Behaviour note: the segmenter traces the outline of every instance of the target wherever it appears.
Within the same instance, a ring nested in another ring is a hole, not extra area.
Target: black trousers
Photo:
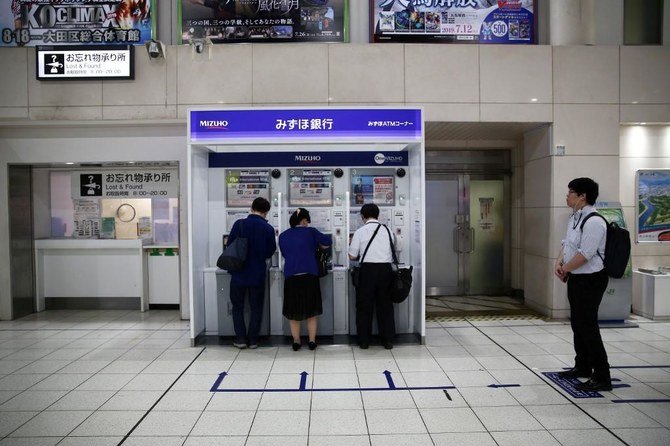
[[[359,343],[369,343],[372,329],[373,313],[376,308],[378,329],[382,342],[393,342],[395,334],[394,307],[389,297],[389,288],[392,277],[391,263],[362,263],[360,274],[360,283],[356,290],[356,323]]]
[[[570,311],[571,327],[573,332],[575,355],[575,368],[582,370],[592,370],[594,379],[610,381],[610,374],[607,356],[601,337],[598,322],[598,310],[608,283],[607,273],[603,270],[597,273],[587,274],[570,274],[568,280],[568,298],[570,305]]]

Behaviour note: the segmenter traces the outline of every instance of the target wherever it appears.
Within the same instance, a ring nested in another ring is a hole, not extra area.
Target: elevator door
[[[508,242],[509,204],[507,198],[508,181],[503,174],[476,174],[434,173],[428,172],[426,182],[427,212],[427,296],[452,295],[505,294],[509,291]]]

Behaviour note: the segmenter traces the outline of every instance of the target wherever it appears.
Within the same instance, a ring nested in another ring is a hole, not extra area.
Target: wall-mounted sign
[[[380,42],[441,43],[515,44],[535,44],[535,15],[536,1],[532,0],[371,0],[370,8],[372,41],[376,43]]]
[[[214,142],[219,140],[228,142],[262,142],[294,140],[309,140],[320,141],[336,139],[340,141],[348,140],[377,142],[382,141],[419,141],[421,137],[421,109],[347,109],[327,108],[325,109],[286,110],[274,109],[236,110],[194,110],[189,113],[191,143]]]
[[[154,0],[2,0],[0,14],[1,46],[71,45],[84,45],[141,44],[153,38],[155,22],[151,9]]]
[[[213,43],[268,42],[347,42],[348,0],[180,0],[181,24],[180,38],[183,44],[198,39],[208,39]]]
[[[36,79],[41,80],[81,80],[120,79],[134,79],[134,47],[130,45],[120,46],[40,46],[36,48]]]
[[[307,168],[314,167],[337,166],[364,167],[368,166],[383,167],[408,167],[408,152],[357,152],[353,151],[331,152],[273,152],[210,152],[209,157],[209,168],[238,168],[247,166],[266,167],[298,167]]]
[[[636,172],[637,212],[637,242],[670,242],[670,169],[641,169]]]
[[[153,168],[139,169],[107,170],[78,170],[71,173],[72,199],[87,198],[177,198],[179,194],[179,185],[177,168],[163,168],[159,169]]]

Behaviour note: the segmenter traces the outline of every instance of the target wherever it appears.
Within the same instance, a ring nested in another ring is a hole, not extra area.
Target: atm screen
[[[291,169],[289,172],[289,206],[293,207],[322,206],[332,206],[333,202],[333,192],[332,169]]]
[[[250,208],[254,199],[262,197],[270,201],[270,183],[268,170],[226,170],[226,203],[227,207],[239,207]]]
[[[393,174],[386,175],[382,174],[360,174],[352,176],[351,197],[351,206],[359,206],[368,203],[373,203],[379,206],[393,206],[395,203],[395,197],[394,178]]]

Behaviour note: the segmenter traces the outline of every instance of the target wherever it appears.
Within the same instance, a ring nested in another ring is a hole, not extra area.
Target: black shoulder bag
[[[413,279],[412,274],[413,268],[410,264],[409,268],[400,268],[398,262],[395,246],[389,229],[384,225],[388,233],[393,259],[393,276],[391,281],[389,293],[391,301],[394,303],[401,303],[406,300],[410,292]]]
[[[315,252],[318,269],[318,277],[320,278],[325,277],[328,273],[328,265],[331,260],[331,248],[321,248],[315,235],[313,231],[312,232],[316,245],[316,250]]]
[[[382,224],[378,224],[378,226],[374,232],[366,247],[362,256],[359,261],[359,266],[352,267],[350,270],[351,278],[352,283],[354,287],[358,287],[360,283],[360,275],[361,273],[360,268],[360,264],[362,264],[364,259],[373,240],[377,234]]]
[[[217,260],[217,267],[230,272],[237,272],[242,270],[247,259],[248,243],[248,239],[243,236],[243,221],[240,220],[239,225],[239,235],[234,241],[227,246]]]

